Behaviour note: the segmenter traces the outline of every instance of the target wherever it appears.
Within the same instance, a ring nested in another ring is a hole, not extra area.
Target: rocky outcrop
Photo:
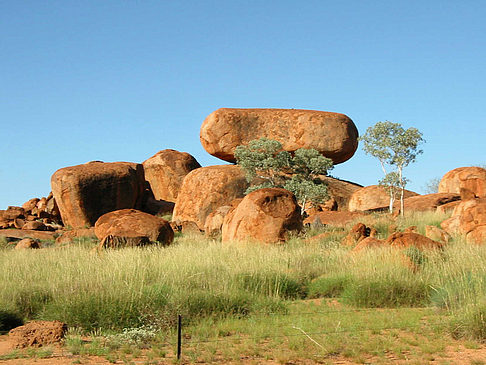
[[[427,225],[425,227],[425,236],[435,241],[441,242],[445,244],[449,242],[451,238],[451,237],[447,232],[442,229],[435,226]]]
[[[335,164],[341,163],[351,158],[354,154],[358,145],[358,130],[350,118],[343,114],[319,111],[292,109],[243,109],[221,108],[210,114],[203,122],[200,133],[200,141],[207,152],[216,157],[229,162],[235,162],[234,152],[237,146],[247,144],[252,140],[264,137],[281,142],[284,150],[292,152],[300,148],[314,148],[326,157],[331,158]]]
[[[206,219],[204,229],[206,236],[210,237],[214,237],[220,234],[225,216],[234,208],[231,206],[223,206],[218,208],[214,211],[208,215]]]
[[[234,199],[243,198],[245,191],[249,186],[244,173],[239,166],[233,165],[219,165],[199,168],[192,171],[185,177],[175,205],[173,216],[172,220],[178,224],[185,221],[190,221],[195,222],[200,230],[204,229],[206,219],[211,212],[224,205],[229,205]]]
[[[350,212],[359,211],[363,211],[384,210],[388,209],[389,205],[390,197],[388,191],[384,187],[377,185],[371,185],[359,189],[354,192],[349,200],[348,208]],[[416,193],[405,189],[404,196],[405,199],[419,195]]]
[[[139,164],[124,162],[104,163],[98,161],[60,169],[55,172],[51,179],[52,191],[60,211],[64,225],[74,228],[84,228],[93,226],[99,217],[106,213],[116,210],[127,208],[136,208],[140,207],[144,185],[143,166]]]
[[[155,199],[170,202],[175,202],[176,200],[184,178],[189,172],[200,167],[200,165],[194,157],[188,153],[178,151],[170,149],[166,149],[158,152],[153,156],[143,162],[145,180],[149,183]]]
[[[332,207],[329,209],[330,202],[323,203],[323,210],[331,210],[346,211],[348,210],[349,201],[354,192],[358,190],[363,187],[360,185],[355,183],[326,176],[322,175],[318,177],[326,183],[327,183],[330,199],[335,201],[335,207]]]
[[[168,221],[134,209],[124,209],[107,213],[100,217],[95,224],[95,233],[100,242],[100,248],[134,246],[141,246],[152,243],[159,243],[165,245],[172,243],[174,237],[174,233]]]
[[[461,234],[465,235],[468,242],[478,243],[486,243],[486,198],[477,198],[463,201],[455,208],[450,218],[441,223],[441,227],[450,234]]]
[[[358,212],[336,211],[323,211],[310,215],[304,221],[305,226],[311,226],[315,224],[316,221],[318,221],[320,225],[326,225],[339,227],[343,227],[354,220],[358,218],[363,217],[366,213]]]
[[[93,238],[97,239],[96,238],[94,227],[89,227],[91,228],[81,228],[64,231],[62,231],[58,237],[56,239],[56,244],[65,244],[72,243],[74,240],[84,238],[90,239]]]
[[[471,166],[473,167],[463,167],[457,168],[446,173],[441,180],[439,184],[439,193],[450,193],[461,194],[461,187],[474,193],[478,197],[486,197],[486,169],[479,167]]]
[[[249,194],[231,211],[225,216],[222,228],[222,242],[235,241],[258,241],[266,243],[273,243],[284,242],[287,238],[288,231],[298,231],[302,229],[302,219],[299,206],[294,195],[290,192],[284,189],[276,188],[258,189]]]
[[[356,223],[348,233],[342,240],[342,244],[346,246],[353,247],[359,243],[359,242],[368,237],[376,237],[377,233],[376,229],[372,227],[368,227],[362,223]]]

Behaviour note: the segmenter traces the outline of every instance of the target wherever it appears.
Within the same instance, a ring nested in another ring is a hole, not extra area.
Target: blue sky
[[[389,120],[422,130],[425,139],[424,154],[404,171],[411,182],[408,188],[420,192],[428,181],[460,166],[485,165],[486,109],[486,1],[144,1],[140,0],[96,1],[48,1],[0,0],[0,209],[20,204],[33,197],[46,196],[50,190],[50,177],[57,169],[94,160],[142,162],[160,150],[170,148],[192,153],[203,166],[223,163],[205,152],[199,141],[199,129],[206,116],[220,107],[298,108],[340,112],[352,118],[361,134],[377,121]],[[359,150],[352,159],[335,167],[333,175],[365,185],[374,184],[382,177],[378,162]]]

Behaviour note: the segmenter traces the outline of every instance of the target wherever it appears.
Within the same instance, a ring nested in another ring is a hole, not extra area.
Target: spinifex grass
[[[457,238],[441,252],[426,251],[421,254],[417,270],[412,271],[407,263],[407,250],[383,248],[354,253],[347,247],[339,246],[339,231],[333,233],[320,241],[310,241],[296,237],[284,245],[227,244],[197,236],[178,236],[171,247],[130,248],[93,253],[91,248],[97,246],[95,241],[73,244],[62,247],[27,251],[0,249],[0,308],[25,318],[57,319],[87,331],[100,328],[104,331],[121,331],[125,328],[138,328],[145,325],[154,325],[164,331],[172,330],[177,313],[182,314],[187,322],[194,325],[205,319],[243,318],[256,314],[286,313],[290,301],[310,297],[339,297],[341,301],[356,307],[425,307],[431,304],[449,311],[455,317],[454,333],[461,336],[471,332],[476,339],[486,337],[482,311],[486,290],[485,247],[468,245]],[[403,227],[416,224],[420,230],[427,224],[436,224],[447,216],[428,213],[409,215],[393,223],[387,215],[371,215],[363,218],[366,224],[379,227],[380,234],[385,235],[391,223]],[[466,315],[461,313],[460,308],[467,308]]]

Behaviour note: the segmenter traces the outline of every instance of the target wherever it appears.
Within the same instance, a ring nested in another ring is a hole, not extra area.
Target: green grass
[[[435,307],[446,316],[448,323],[442,328],[459,338],[486,340],[486,326],[482,318],[486,311],[486,247],[470,246],[457,236],[442,252],[403,250],[380,248],[355,253],[338,243],[346,231],[325,227],[321,230],[332,233],[318,242],[304,239],[318,231],[294,237],[286,245],[226,244],[199,236],[178,236],[170,247],[127,248],[96,253],[91,250],[98,245],[95,240],[78,240],[73,244],[42,250],[11,250],[9,245],[0,245],[0,309],[24,319],[57,319],[86,332],[98,330],[105,334],[122,333],[124,329],[155,327],[163,334],[173,333],[177,314],[182,314],[187,325],[196,327],[205,323],[223,323],[227,320],[245,320],[264,315],[266,325],[270,328],[272,316],[285,316],[294,301],[310,298],[337,298],[340,302],[355,308],[374,308]],[[437,225],[447,217],[436,213],[409,214],[393,223],[387,215],[373,214],[359,220],[378,229],[379,235],[385,238],[392,223],[402,229],[415,224],[421,232],[427,224]],[[410,260],[415,264],[415,270],[410,269]]]

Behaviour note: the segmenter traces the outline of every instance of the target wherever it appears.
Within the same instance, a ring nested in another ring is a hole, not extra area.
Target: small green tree
[[[302,208],[303,215],[308,207],[308,203],[315,204],[321,203],[329,198],[326,184],[319,179],[319,175],[326,175],[329,170],[333,168],[333,161],[323,156],[316,149],[298,149],[293,155],[283,150],[280,142],[264,138],[250,141],[248,145],[238,146],[235,151],[235,156],[238,165],[242,167],[245,172],[247,181],[251,183],[246,193],[259,189],[269,187],[282,187],[293,192]]]
[[[407,181],[403,174],[403,169],[411,163],[415,161],[417,156],[423,152],[419,146],[426,141],[422,138],[422,134],[418,129],[414,128],[404,129],[400,123],[395,123],[387,121],[377,123],[373,126],[368,128],[366,132],[360,139],[364,144],[363,149],[366,153],[378,158],[385,177],[382,181],[382,185],[388,186],[390,194],[390,212],[393,212],[393,205],[397,189],[400,195],[400,203],[401,213],[403,216],[404,210],[403,202],[405,186]],[[389,169],[395,169],[395,171],[388,172]]]

